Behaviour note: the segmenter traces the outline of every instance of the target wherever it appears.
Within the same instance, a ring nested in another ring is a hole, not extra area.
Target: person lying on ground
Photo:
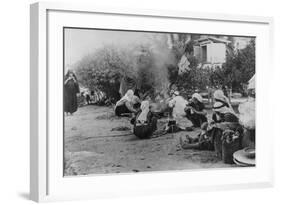
[[[117,116],[121,116],[125,114],[136,113],[139,111],[133,106],[140,100],[136,100],[136,97],[134,97],[134,93],[133,90],[128,90],[126,94],[116,103],[115,109],[115,113]]]
[[[201,127],[201,125],[205,122],[207,122],[207,116],[206,118],[207,112],[205,111],[205,107],[203,103],[203,99],[200,94],[196,93],[195,92],[192,96],[191,100],[186,106],[184,110],[185,110],[186,116],[192,123],[193,125],[193,127]]]
[[[180,138],[180,145],[182,148],[183,149],[189,149],[208,150],[214,150],[214,144],[211,136],[208,131],[208,123],[206,122],[204,122],[201,126],[202,131],[201,132],[198,136],[198,137],[194,139],[187,135],[186,138],[186,140],[183,140],[181,136]]]
[[[147,139],[151,137],[153,133],[153,132],[157,130],[157,119],[150,110],[149,105],[149,101],[143,101],[141,104],[141,112],[134,118],[136,119],[132,121],[130,121],[134,123],[133,133],[139,138],[142,139]]]

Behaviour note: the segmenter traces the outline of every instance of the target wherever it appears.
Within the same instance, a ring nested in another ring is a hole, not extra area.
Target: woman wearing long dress
[[[77,81],[77,79],[74,73],[70,71],[66,74],[64,84],[64,111],[68,116],[68,114],[72,115],[73,113],[77,111],[78,107],[77,98],[77,93],[79,93],[79,85]]]

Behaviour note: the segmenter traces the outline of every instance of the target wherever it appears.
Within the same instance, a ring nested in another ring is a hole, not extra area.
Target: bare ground
[[[129,118],[125,117],[120,118],[115,116],[112,107],[90,106],[80,107],[73,116],[65,116],[65,123],[64,148],[64,172],[65,176],[94,174],[138,172],[151,171],[183,170],[188,169],[221,168],[235,166],[225,164],[218,160],[214,152],[210,151],[186,150],[182,150],[179,145],[179,137],[188,135],[195,137],[201,130],[197,130],[190,132],[180,132],[172,134],[168,134],[145,140],[141,140],[132,134],[132,126],[129,121]],[[162,129],[166,120],[165,118],[158,121],[158,128]]]

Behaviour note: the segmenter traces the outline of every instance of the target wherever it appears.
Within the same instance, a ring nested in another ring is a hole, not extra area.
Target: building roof
[[[194,45],[200,45],[212,43],[223,43],[227,44],[231,42],[231,41],[225,39],[219,38],[209,36],[207,37],[203,37],[199,39],[196,40],[196,44]]]

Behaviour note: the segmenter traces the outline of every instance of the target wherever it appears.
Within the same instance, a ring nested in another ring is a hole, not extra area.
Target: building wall
[[[226,45],[223,43],[212,43],[207,45],[207,62],[210,63],[224,63],[226,59]]]

